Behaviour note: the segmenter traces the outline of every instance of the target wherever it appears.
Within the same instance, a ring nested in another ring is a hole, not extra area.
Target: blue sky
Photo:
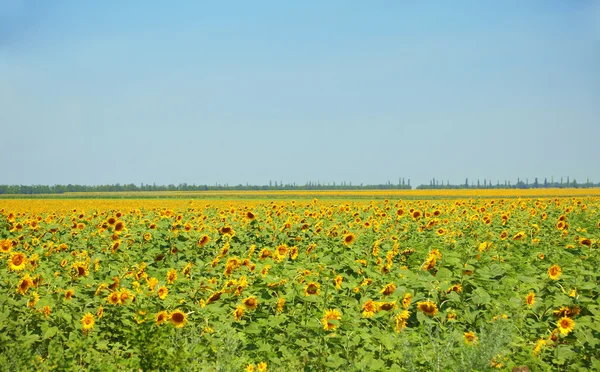
[[[307,181],[369,183],[397,182],[398,177],[410,178],[413,186],[436,179],[458,183],[468,179],[512,180],[539,177],[600,179],[600,0],[457,1],[225,1],[221,2],[153,1],[4,0],[0,2],[0,151],[3,161],[0,184],[93,184],[122,183],[269,184],[269,180],[303,184]]]

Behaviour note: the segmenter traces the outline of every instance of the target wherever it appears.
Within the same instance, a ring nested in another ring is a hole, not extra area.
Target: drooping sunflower
[[[557,325],[558,329],[562,335],[567,335],[573,331],[575,325],[575,321],[574,320],[570,318],[565,316],[565,317],[559,319]]]
[[[395,321],[395,327],[394,327],[396,332],[399,333],[407,326],[407,321],[411,313],[407,310],[405,310],[400,313],[396,315],[394,319]]]
[[[530,292],[526,297],[526,303],[529,307],[533,307],[535,304],[536,296],[534,292]]]
[[[438,311],[438,308],[436,304],[430,301],[427,301],[423,302],[418,302],[417,304],[417,308],[421,311],[427,315],[432,316],[436,315]]]
[[[75,292],[73,289],[66,290],[64,296],[65,300],[71,300]]]
[[[181,328],[186,324],[187,320],[187,315],[181,311],[179,310],[174,310],[170,315],[170,320],[173,325],[177,328]]]
[[[521,231],[514,235],[512,239],[517,241],[522,240],[525,236],[526,238],[526,233],[522,231]]]
[[[219,291],[218,291],[209,296],[206,302],[208,304],[214,303],[220,299],[222,293]]]
[[[162,310],[157,313],[155,319],[156,325],[159,326],[168,320],[169,316],[167,311],[166,310]]]
[[[553,264],[548,270],[548,275],[550,279],[554,280],[558,280],[562,273],[562,270],[560,266],[556,264]]]
[[[477,341],[477,335],[473,332],[465,332],[464,335],[464,342],[468,345],[472,345],[476,343]]]
[[[393,283],[388,283],[380,292],[381,294],[385,296],[388,296],[395,292],[396,288],[396,285]]]
[[[95,322],[94,317],[90,312],[88,312],[81,318],[82,328],[83,331],[86,335],[89,331],[93,330]]]
[[[316,295],[318,295],[320,287],[320,284],[315,282],[310,282],[305,286],[304,290],[305,296]]]
[[[242,302],[246,308],[246,309],[251,310],[256,309],[258,305],[258,301],[257,301],[256,297],[252,296],[243,300]]]
[[[26,257],[23,253],[19,252],[18,252],[11,254],[11,255],[8,260],[8,264],[9,270],[14,271],[20,271],[24,270],[28,261]]]
[[[244,307],[242,306],[237,306],[235,310],[233,312],[234,320],[237,321],[241,320],[244,314]]]
[[[334,330],[338,327],[338,323],[337,322],[342,319],[341,318],[342,315],[340,311],[336,309],[329,309],[325,311],[324,316],[322,319],[323,329],[328,331],[333,330]]]
[[[428,255],[423,265],[422,264],[422,268],[424,271],[428,271],[434,268],[436,264],[436,257],[437,256],[429,254],[431,255]]]

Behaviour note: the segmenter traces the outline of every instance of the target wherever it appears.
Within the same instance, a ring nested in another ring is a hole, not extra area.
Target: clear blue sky
[[[158,1],[0,0],[0,12],[0,184],[91,184],[122,183],[268,184],[270,180],[303,184],[307,181],[369,183],[397,182],[398,177],[410,178],[413,186],[436,179],[458,183],[468,179],[510,180],[568,176],[582,182],[587,177],[600,182],[600,0],[394,1]]]

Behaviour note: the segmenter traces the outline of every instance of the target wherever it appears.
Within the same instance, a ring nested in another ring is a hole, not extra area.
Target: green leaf
[[[58,331],[58,327],[54,326],[49,328],[48,328],[44,334],[44,337],[42,338],[46,339],[53,338],[51,337],[55,336]]]

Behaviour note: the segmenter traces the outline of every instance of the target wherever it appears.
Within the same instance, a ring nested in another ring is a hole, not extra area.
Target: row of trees
[[[124,192],[147,191],[218,191],[259,190],[324,190],[397,189],[411,189],[409,179],[407,184],[402,177],[396,185],[388,181],[386,184],[352,184],[352,182],[343,182],[339,184],[333,183],[325,183],[310,181],[303,185],[298,185],[295,183],[284,184],[284,182],[270,181],[268,185],[231,185],[227,184],[203,185],[199,185],[183,183],[177,185],[173,184],[166,185],[146,184],[137,185],[133,184],[87,185],[75,185],[71,184],[65,185],[0,185],[0,194],[27,194],[31,195],[40,194],[61,194],[71,192]]]
[[[409,179],[399,178],[397,183],[388,182],[384,184],[352,184],[352,182],[332,183],[322,183],[318,181],[310,181],[303,185],[292,183],[284,184],[283,182],[269,181],[269,185],[230,185],[226,184],[204,185],[199,185],[183,183],[177,185],[173,184],[166,185],[146,184],[137,185],[132,183],[128,184],[86,185],[0,185],[0,194],[61,194],[71,192],[124,192],[147,191],[194,191],[229,190],[233,191],[242,190],[359,190],[367,190],[380,189],[384,190],[399,189],[412,189]],[[550,181],[546,178],[541,183],[536,176],[531,184],[528,178],[524,181],[520,179],[514,184],[507,180],[502,183],[497,180],[495,184],[485,178],[481,183],[479,179],[472,183],[466,178],[464,184],[450,184],[448,180],[445,183],[434,178],[426,185],[418,185],[416,189],[505,189],[509,188],[516,189],[545,188],[583,188],[600,187],[600,183],[595,183],[587,179],[585,183],[579,183],[574,179],[572,180],[568,177],[555,181],[552,177]]]
[[[495,184],[490,180],[484,179],[482,184],[478,178],[475,183],[469,183],[469,178],[465,179],[465,184],[451,184],[447,180],[445,184],[434,178],[430,181],[429,185],[421,185],[417,186],[417,189],[524,189],[547,188],[587,188],[600,187],[600,183],[595,183],[586,178],[586,183],[578,183],[576,179],[570,180],[570,177],[566,177],[566,181],[562,176],[558,182],[552,177],[550,181],[546,178],[541,183],[536,176],[531,184],[527,178],[524,181],[518,178],[516,183],[512,184],[510,180],[505,180],[502,184],[498,179]]]

